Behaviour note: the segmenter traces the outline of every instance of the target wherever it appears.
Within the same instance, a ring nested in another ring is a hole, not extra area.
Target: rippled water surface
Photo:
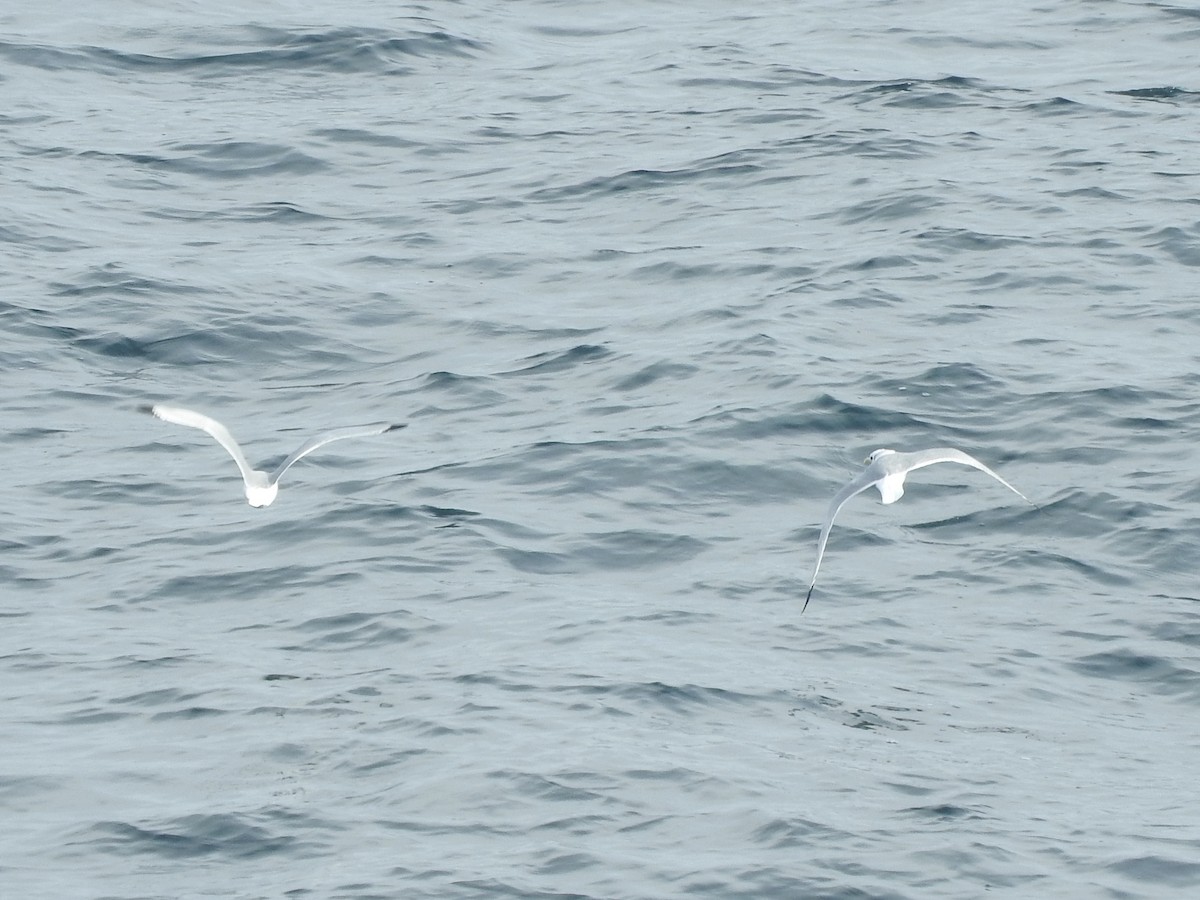
[[[4,529],[0,534],[0,894],[6,897],[653,898],[1192,897],[1200,886],[1200,656],[1198,460],[1200,369],[1199,14],[1156,2],[704,4],[107,3],[103,19],[58,2],[17,2],[0,11],[0,147],[4,174],[0,322]],[[800,615],[825,506],[872,449],[948,446],[971,451],[1039,504],[1033,509],[979,472],[945,465],[914,472],[896,506],[864,493],[841,510],[809,609]],[[290,470],[273,506],[249,508],[232,462],[208,436],[140,413],[154,401],[200,409],[225,421],[255,463],[274,464],[315,431],[396,421],[407,429],[325,447]]]

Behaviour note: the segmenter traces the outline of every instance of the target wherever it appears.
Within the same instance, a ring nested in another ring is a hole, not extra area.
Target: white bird
[[[915,452],[898,452],[891,449],[877,449],[866,458],[867,468],[839,491],[831,502],[820,534],[815,565],[803,612],[811,597],[830,531],[837,513],[849,499],[873,486],[879,488],[882,504],[891,504],[900,499],[904,492],[903,485],[907,474],[912,470],[943,462],[953,462],[973,467],[986,473],[1011,490],[1031,505],[1036,505],[994,471],[972,456],[953,448],[936,448]]]
[[[157,404],[141,408],[167,422],[200,429],[208,433],[232,456],[243,477],[246,498],[252,507],[264,507],[270,505],[277,497],[279,479],[293,464],[320,447],[330,442],[348,438],[381,434],[403,428],[404,424],[382,424],[337,430],[320,435],[306,442],[271,473],[250,468],[240,447],[227,428],[217,421],[198,412],[178,407]]]

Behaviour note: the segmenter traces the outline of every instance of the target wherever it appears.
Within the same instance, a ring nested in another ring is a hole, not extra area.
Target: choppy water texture
[[[3,165],[2,416],[0,891],[5,897],[652,898],[1192,897],[1200,886],[1198,517],[1199,15],[1178,5],[1119,3],[454,4],[350,4],[106,3],[103,22],[56,2],[10,4],[0,13]],[[809,611],[799,614],[826,503],[873,449],[941,446],[973,452],[1041,505],[1033,510],[979,472],[945,466],[915,472],[896,506],[863,494],[841,512]],[[159,400],[204,410],[226,421],[255,462],[276,462],[311,432],[378,421],[408,422],[406,431],[328,447],[293,468],[270,509],[247,507],[232,463],[208,437],[137,412]]]

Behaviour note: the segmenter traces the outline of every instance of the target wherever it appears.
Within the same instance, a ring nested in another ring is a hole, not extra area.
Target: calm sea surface
[[[1195,897],[1200,889],[1200,12],[1152,2],[382,3],[115,1],[83,14],[77,4],[16,0],[0,9],[0,459],[0,895],[6,898],[758,898]],[[872,449],[946,446],[972,452],[1037,502],[1034,509],[979,472],[951,465],[919,470],[896,506],[864,493],[841,510],[809,609],[800,615],[826,504]],[[140,413],[154,401],[200,409],[226,422],[254,462],[274,464],[315,431],[374,422],[408,423],[403,431],[327,446],[289,471],[274,506],[249,508],[232,462],[208,436]]]

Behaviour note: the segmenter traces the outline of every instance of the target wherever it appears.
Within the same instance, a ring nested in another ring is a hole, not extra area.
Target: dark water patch
[[[905,192],[900,194],[888,195],[857,203],[829,213],[819,214],[813,218],[819,219],[835,217],[844,224],[855,225],[897,221],[919,216],[924,217],[944,204],[943,199],[931,195]]]
[[[18,65],[52,71],[75,70],[120,77],[132,74],[197,74],[203,77],[236,77],[260,70],[279,78],[284,73],[333,74],[407,75],[413,71],[413,59],[428,57],[472,58],[485,48],[485,44],[437,30],[399,38],[389,31],[365,28],[336,28],[324,31],[304,31],[262,27],[247,28],[258,48],[191,55],[158,55],[97,46],[58,47],[41,44],[0,42],[0,57]]]
[[[398,647],[418,637],[438,631],[442,627],[402,610],[394,613],[351,613],[313,618],[290,628],[294,632],[311,635],[304,643],[285,646],[287,650],[317,652],[359,650],[374,647]]]
[[[1162,656],[1136,652],[1131,649],[1119,649],[1102,653],[1084,656],[1067,664],[1071,669],[1088,677],[1112,681],[1142,685],[1157,693],[1194,700],[1200,699],[1200,672],[1176,663]]]
[[[534,574],[569,574],[578,571],[578,565],[566,554],[546,551],[526,550],[507,547],[496,547],[495,552],[513,568],[519,571]]]
[[[510,770],[498,770],[487,773],[489,778],[502,780],[507,787],[524,796],[557,802],[587,802],[592,801],[607,802],[604,795],[588,789],[571,786],[547,776],[534,775]]]
[[[803,898],[807,900],[912,900],[920,894],[906,895],[889,887],[902,873],[892,866],[877,872],[857,861],[841,861],[841,856],[834,854],[839,861],[820,866],[815,874],[798,875],[795,869],[789,865],[760,867],[742,866],[728,872],[695,874],[679,882],[685,896],[709,898],[713,900],[760,900],[764,898]],[[845,881],[863,881],[867,887],[847,886]]]
[[[821,122],[823,118],[819,111],[811,110],[782,108],[741,112],[737,119],[748,126],[768,126],[785,125],[795,127],[806,126]],[[757,183],[764,184],[776,183],[771,177],[762,179]],[[794,180],[796,176],[783,176],[779,181],[787,181]]]
[[[205,379],[239,386],[239,394],[245,377],[241,363],[251,362],[258,366],[279,365],[290,371],[301,370],[311,381],[303,387],[310,389],[322,387],[318,379],[326,372],[344,372],[361,366],[375,355],[360,345],[346,342],[316,329],[297,326],[303,321],[287,314],[249,314],[220,312],[212,314],[205,329],[162,334],[163,330],[175,332],[174,328],[159,328],[159,334],[141,339],[157,361],[208,366],[217,363],[223,364],[206,372]]]
[[[1053,196],[1062,199],[1084,199],[1127,202],[1134,198],[1128,194],[1119,193],[1109,188],[1094,185],[1053,192]],[[1092,250],[1119,250],[1123,248],[1122,244],[1109,238],[1096,237],[1082,242],[1077,246]],[[1122,257],[1128,260],[1134,257]]]
[[[710,509],[713,503],[720,500],[747,503],[767,503],[789,498],[802,497],[813,487],[812,481],[792,468],[775,466],[740,464],[718,460],[705,460],[695,462],[683,461],[660,469],[659,493],[670,493],[675,502],[699,508]]]
[[[850,728],[871,731],[879,730],[892,731],[908,731],[910,726],[903,724],[901,718],[893,716],[888,716],[874,710],[859,709],[844,711],[842,718],[842,724]]]
[[[540,327],[526,326],[507,321],[498,321],[486,318],[473,317],[469,319],[449,319],[450,323],[463,333],[484,338],[496,338],[507,339],[514,338],[541,346],[551,342],[574,341],[583,341],[590,337],[609,331],[609,325],[600,325],[585,328],[545,326]]]
[[[1200,266],[1200,225],[1194,225],[1185,229],[1175,226],[1164,227],[1146,235],[1143,240],[1150,246],[1161,251],[1180,264],[1189,267]]]
[[[510,829],[502,826],[485,824],[477,822],[463,823],[405,819],[388,819],[380,823],[390,830],[422,834],[452,836],[467,836],[486,835],[497,836],[510,833]]]
[[[1096,114],[1096,109],[1090,105],[1080,101],[1060,96],[1055,96],[1044,98],[1039,98],[1017,107],[1019,111],[1043,117],[1052,118],[1064,116],[1085,115],[1092,116]]]
[[[643,614],[621,616],[616,620],[623,623],[651,623],[657,626],[661,625],[669,627],[687,627],[712,622],[719,618],[716,614],[708,613],[700,613],[689,610],[661,610]]]
[[[124,705],[148,708],[190,706],[193,701],[203,696],[203,692],[191,692],[176,688],[159,688],[120,697],[114,697],[109,702],[116,705]]]
[[[896,377],[871,380],[877,389],[888,392],[913,390],[918,391],[928,391],[932,394],[950,393],[959,398],[971,398],[979,402],[988,401],[1000,393],[1007,392],[1004,381],[979,366],[961,362],[939,364],[903,378]]]
[[[293,542],[300,544],[315,540],[346,539],[362,548],[394,544],[404,534],[395,530],[400,523],[421,523],[426,513],[421,508],[374,498],[382,489],[387,480],[382,477],[362,480],[349,480],[339,473],[336,482],[323,485],[324,489],[338,496],[348,498],[348,502],[323,508],[314,518],[298,517],[272,522],[267,530],[272,540],[282,543]]]
[[[181,720],[188,721],[211,718],[227,714],[226,710],[207,707],[190,706],[182,709],[158,712],[151,717],[151,721],[162,721]]]
[[[456,406],[452,409],[473,409],[497,405],[508,399],[506,394],[496,388],[495,376],[466,374],[444,371],[436,371],[423,376],[415,394],[423,404],[419,410],[414,411],[414,415],[424,415],[434,412],[445,412],[448,408],[433,405],[436,401],[428,395],[432,393],[444,395],[460,403],[467,403],[466,407]]]
[[[1114,95],[1128,97],[1136,100],[1168,103],[1172,105],[1188,105],[1200,103],[1200,91],[1193,91],[1174,86],[1160,86],[1162,87],[1140,88],[1112,91],[1108,92]]]
[[[178,144],[172,146],[177,155],[155,159],[152,165],[156,168],[198,176],[219,179],[256,178],[269,175],[285,174],[295,176],[310,175],[328,167],[324,161],[288,146],[251,141],[230,141]]]
[[[690,536],[633,529],[614,532],[588,534],[572,540],[564,540],[562,549],[545,550],[494,545],[494,551],[518,571],[545,574],[563,574],[596,571],[632,571],[652,569],[688,561],[703,552],[707,544]]]
[[[533,202],[558,202],[571,199],[581,199],[593,196],[645,191],[661,188],[665,185],[688,180],[693,176],[686,170],[665,171],[633,170],[614,175],[597,177],[563,187],[541,188],[532,192],[527,199]]]
[[[564,351],[552,351],[540,353],[522,360],[526,365],[501,373],[507,375],[536,375],[551,374],[570,370],[575,367],[611,357],[614,352],[602,346],[581,344]]]
[[[678,767],[651,769],[643,768],[625,770],[622,774],[626,777],[641,782],[658,782],[688,785],[704,780],[703,774],[691,769],[679,766]]]
[[[483,515],[477,511],[456,508],[444,508],[425,505],[418,507],[422,513],[433,518],[457,520],[471,519]]]
[[[524,29],[531,33],[541,34],[554,38],[576,38],[585,40],[585,45],[592,39],[633,33],[638,31],[643,27],[639,24],[635,25],[625,25],[615,23],[587,25],[582,24],[572,25],[545,24],[541,22],[535,21],[524,24]]]
[[[148,344],[125,335],[110,332],[105,334],[87,336],[79,338],[73,342],[76,346],[84,350],[98,355],[119,358],[145,358],[149,355],[147,351]]]
[[[16,246],[26,247],[43,252],[59,253],[86,249],[88,245],[67,235],[51,233],[43,233],[39,234],[13,225],[0,226],[0,243],[10,244]],[[5,303],[2,309],[9,306]]]
[[[375,73],[393,72],[394,59],[404,57],[449,57],[463,59],[474,58],[487,49],[487,44],[440,30],[421,32],[405,37],[397,37],[385,30],[356,27],[349,27],[300,33],[283,29],[255,26],[250,29],[263,43],[285,50],[296,51],[298,59],[312,63],[325,63],[334,71],[349,71]]]
[[[622,440],[601,440],[581,442],[541,441],[512,454],[471,467],[469,474],[474,478],[482,480],[501,478],[513,484],[526,485],[542,493],[565,495],[576,493],[597,494],[646,482],[645,467],[654,463],[645,461],[648,452],[663,446],[667,439],[651,438],[630,438]]]
[[[519,680],[490,673],[476,672],[466,672],[453,676],[452,680],[458,684],[474,686],[479,685],[493,687],[506,692],[529,693],[541,690],[542,686],[533,680]],[[472,708],[477,711],[493,711],[495,707],[484,707],[471,704]],[[517,674],[510,670],[509,675]]]
[[[314,585],[358,580],[357,573],[330,574],[322,565],[306,566],[289,565],[277,567],[267,567],[238,572],[217,572],[200,575],[182,575],[169,578],[150,592],[130,601],[136,603],[153,601],[159,603],[189,603],[263,599],[312,590]]]
[[[739,415],[745,415],[747,411],[726,411],[699,418],[696,422],[728,423],[719,428],[718,433],[740,440],[757,440],[785,437],[801,433],[810,444],[815,434],[825,439],[837,434],[877,434],[915,430],[928,431],[928,426],[919,418],[910,414],[880,407],[843,401],[828,394],[820,394],[805,404],[803,411],[788,414],[763,416],[757,410],[758,418],[739,419]]]
[[[583,563],[586,568],[627,571],[654,568],[688,561],[703,552],[707,544],[690,536],[633,529],[615,532],[589,534],[569,553],[572,560]]]
[[[742,357],[762,359],[773,358],[790,352],[790,348],[772,336],[760,332],[752,334],[727,338],[714,344],[714,350],[733,357]],[[716,308],[690,314],[689,321],[703,324],[711,322],[719,322],[739,318],[733,310],[726,308]]]
[[[280,201],[262,203],[241,207],[233,207],[204,214],[206,221],[218,221],[222,220],[246,222],[305,225],[332,221],[330,217],[303,209],[297,204]]]
[[[849,309],[873,309],[893,307],[902,305],[908,302],[907,298],[882,288],[871,286],[866,288],[861,287],[844,294],[840,293],[828,304],[833,307],[841,307]]]
[[[1042,520],[1038,516],[1038,510],[1024,504],[1012,494],[1007,493],[1008,505],[1003,505],[1004,500],[999,500],[995,505],[986,503],[987,497],[982,498],[984,505],[972,511],[941,517],[929,518],[919,522],[914,522],[907,526],[915,532],[934,531],[950,535],[957,533],[967,534],[978,533],[980,529],[1022,531],[1030,524],[1041,524]],[[926,484],[919,487],[920,496],[933,500],[956,495],[975,497],[979,492],[981,485],[972,483],[957,485]],[[1004,492],[1002,486],[994,483],[988,487],[994,487],[997,496]]]
[[[978,232],[964,228],[937,227],[923,231],[915,235],[915,239],[929,245],[935,246],[948,251],[992,251],[1031,243],[1030,238],[999,235]]]
[[[773,266],[766,264],[758,264],[735,266],[713,263],[684,263],[673,261],[662,261],[638,267],[633,274],[639,279],[651,283],[667,283],[694,280],[727,280],[731,278],[747,278],[775,271]]]
[[[1141,432],[1152,432],[1179,428],[1179,423],[1173,420],[1169,420],[1146,415],[1123,417],[1114,418],[1111,424],[1115,427]]]
[[[665,380],[674,382],[686,380],[698,372],[698,367],[689,364],[675,363],[663,360],[644,367],[637,372],[623,377],[613,384],[613,389],[619,391],[630,392],[639,390]]]
[[[730,89],[741,90],[757,93],[762,91],[773,92],[788,88],[826,86],[834,87],[851,85],[855,83],[817,72],[776,63],[762,67],[764,77],[752,78],[727,74],[717,77],[708,76],[698,77],[684,77],[677,80],[677,84],[682,87],[723,92]]]
[[[1186,530],[1168,527],[1142,525],[1109,537],[1106,543],[1113,556],[1126,560],[1133,583],[1152,583],[1156,577],[1169,573],[1190,574],[1196,571],[1195,560],[1200,557],[1200,530],[1194,528]]]
[[[96,836],[70,841],[75,845],[89,845],[96,849],[124,856],[146,854],[176,860],[215,857],[231,860],[246,860],[269,856],[320,853],[322,845],[312,840],[303,840],[288,831],[312,835],[329,829],[327,825],[304,816],[272,811],[259,816],[270,821],[264,825],[254,824],[247,816],[232,814],[189,815],[141,826],[117,821],[99,822],[85,832]]]
[[[605,893],[597,894],[531,889],[524,878],[514,885],[497,879],[463,879],[454,881],[455,895],[467,900],[489,900],[489,898],[514,898],[514,900],[606,900],[610,895]]]
[[[1136,882],[1142,890],[1148,885],[1159,885],[1174,888],[1200,888],[1200,864],[1190,859],[1171,858],[1161,855],[1150,855],[1125,859],[1109,864],[1108,869]],[[1190,841],[1192,855],[1200,850],[1200,845],[1195,841]]]
[[[834,156],[855,156],[877,160],[886,160],[893,164],[898,161],[922,159],[936,154],[938,150],[935,144],[900,135],[891,130],[882,128],[865,128],[852,131],[833,130],[814,133],[782,141],[779,147],[791,151],[800,151],[817,157]]]
[[[1196,8],[1179,5],[1162,5],[1153,8],[1155,12],[1168,18],[1178,19],[1182,19],[1189,25],[1194,24],[1193,20],[1200,19],[1200,8]]]
[[[531,192],[527,199],[534,203],[558,202],[630,193],[655,192],[660,199],[663,188],[679,185],[695,185],[714,179],[738,178],[762,171],[758,163],[739,162],[729,154],[698,161],[687,167],[667,170],[636,169],[615,174],[595,177],[564,186],[540,188]],[[746,151],[736,151],[738,158]]]
[[[55,297],[88,299],[110,295],[127,300],[138,297],[186,297],[205,294],[207,289],[193,284],[139,274],[118,263],[107,263],[102,265],[93,266],[78,274],[71,282],[53,281],[49,285]],[[50,316],[49,310],[38,310],[42,315]]]
[[[541,875],[552,876],[577,873],[592,868],[605,865],[602,859],[591,854],[579,852],[564,852],[556,850],[547,850],[534,855],[534,859],[537,873]]]
[[[989,322],[1005,311],[995,305],[979,302],[949,304],[945,307],[935,312],[920,317],[931,325],[936,326],[963,326]]]
[[[7,808],[14,811],[21,808],[25,808],[27,804],[39,802],[46,795],[60,788],[62,783],[57,779],[43,776],[11,775],[0,775],[0,801],[4,802]],[[8,864],[0,862],[0,872],[4,871]]]
[[[894,255],[872,256],[835,266],[830,270],[831,274],[847,272],[861,273],[868,272],[876,272],[885,270],[914,267],[924,263],[932,263],[936,261],[931,258],[922,258]]]
[[[1073,572],[1092,582],[1115,588],[1128,588],[1138,582],[1136,578],[1121,573],[1112,566],[1103,566],[1096,561],[1033,547],[1026,547],[1016,550],[999,553],[999,562],[1005,566],[1013,566],[1026,578],[1031,578],[1034,572],[1043,571],[1049,576],[1064,572]]]
[[[1141,388],[1123,384],[1112,384],[1099,387],[1071,390],[1047,389],[1045,385],[1018,370],[1013,370],[1007,377],[1012,381],[1026,386],[1029,390],[1022,393],[1014,413],[1025,419],[1045,417],[1052,419],[1055,426],[1061,429],[1060,423],[1067,418],[1087,422],[1108,422],[1119,415],[1143,415],[1147,409],[1156,409],[1161,401],[1177,400],[1178,395],[1151,388]],[[1093,454],[1105,452],[1107,448],[1092,446],[1074,441],[1064,451],[1061,462],[1069,462],[1080,455],[1102,461]]]
[[[952,804],[936,804],[938,805],[912,807],[898,811],[903,817],[912,819],[929,824],[942,824],[958,826],[962,822],[987,820],[993,816],[978,810]]]
[[[761,701],[761,697],[727,689],[691,684],[676,685],[655,681],[651,682],[607,682],[603,684],[577,684],[557,688],[556,692],[582,695],[603,704],[619,702],[636,707],[665,710],[678,715],[691,715],[701,710],[726,705],[740,706]]]
[[[211,327],[165,337],[150,335],[135,336],[117,331],[98,333],[91,330],[62,325],[39,327],[45,335],[89,354],[116,359],[144,359],[149,361],[181,365],[202,365],[214,363],[227,363],[246,343],[239,338],[240,327],[228,327],[229,323],[216,321]],[[98,293],[109,294],[110,290],[104,289]],[[118,298],[113,298],[114,305],[120,302]]]
[[[922,110],[942,110],[977,105],[989,92],[979,80],[955,76],[930,81],[916,80],[893,81],[861,87],[849,100],[856,105],[880,103],[891,108]]]
[[[781,849],[794,850],[798,848],[811,848],[816,842],[831,839],[845,839],[846,834],[826,824],[813,820],[796,817],[785,819],[776,819],[754,829],[749,836],[755,845]]]
[[[175,154],[119,153],[87,150],[77,153],[79,158],[114,163],[135,168],[181,175],[228,179],[255,177],[276,174],[306,175],[324,168],[324,163],[316,158],[287,147],[232,141],[225,144],[198,144],[174,145]],[[147,214],[154,219],[191,218],[193,214],[174,212],[167,210],[155,210]]]
[[[1091,289],[1090,283],[1084,279],[1055,271],[1050,274],[1031,274],[1024,266],[1013,270],[992,271],[982,270],[977,274],[963,278],[963,283],[972,286],[974,291],[1002,292],[1008,294],[1023,292],[1046,291],[1050,293],[1068,294],[1074,296],[1082,292],[1083,285]]]
[[[44,485],[45,492],[50,495],[70,498],[86,502],[88,508],[96,509],[102,504],[111,504],[115,506],[124,506],[140,504],[154,498],[157,493],[153,485],[141,484],[132,484],[122,481],[102,481],[98,479],[72,479],[68,480],[55,480]],[[92,559],[102,557],[112,552],[112,548],[92,546],[81,559]],[[51,555],[45,558],[56,558]]]
[[[882,786],[896,791],[908,797],[925,797],[930,796],[938,792],[941,786],[940,780],[936,779],[931,775],[922,775],[920,776],[912,776],[913,780],[908,782],[885,782]]]
[[[58,724],[94,726],[100,724],[107,724],[117,722],[132,717],[134,713],[120,712],[107,709],[90,708],[68,711],[55,719],[48,720]]]
[[[1200,615],[1189,613],[1176,613],[1178,620],[1151,624],[1145,627],[1146,633],[1157,640],[1161,640],[1179,644],[1191,648],[1200,648]]]
[[[410,140],[394,134],[358,128],[338,127],[334,128],[317,128],[310,133],[315,137],[322,138],[334,144],[352,144],[393,149],[414,149],[426,146],[423,142]],[[431,235],[425,235],[432,243],[433,239]]]
[[[612,821],[612,817],[603,815],[593,814],[589,815],[576,815],[559,818],[555,817],[534,826],[532,830],[558,834],[568,834],[585,839],[596,833],[598,829]]]

